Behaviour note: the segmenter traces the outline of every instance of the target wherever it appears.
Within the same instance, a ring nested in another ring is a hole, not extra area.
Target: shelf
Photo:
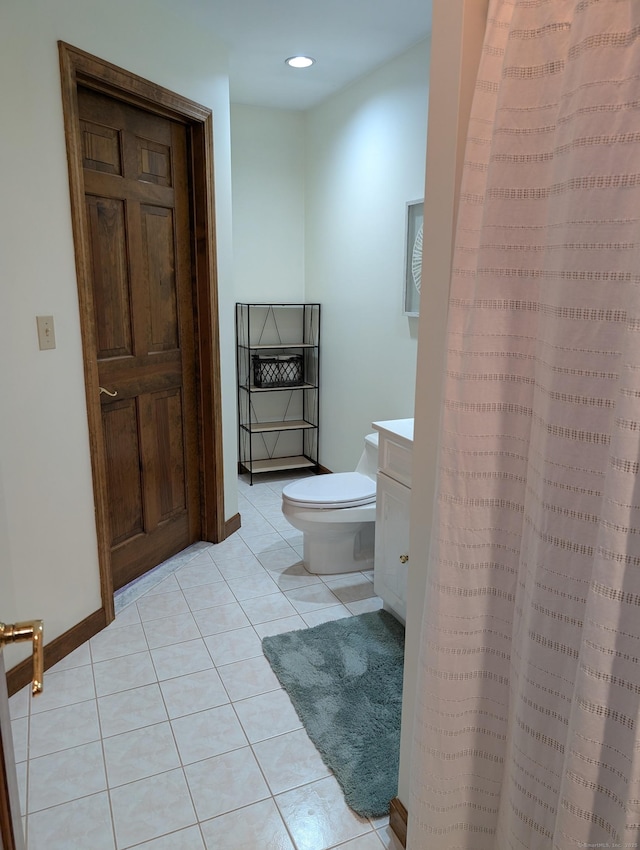
[[[287,420],[283,421],[264,422],[260,423],[256,422],[249,424],[243,424],[240,426],[251,433],[259,433],[279,431],[294,430],[317,428],[318,426],[305,420]]]
[[[257,387],[252,385],[248,387],[242,383],[239,388],[250,393],[273,392],[288,390],[310,390],[317,389],[317,385],[305,383],[303,384],[299,384],[276,387]]]
[[[238,468],[249,473],[251,485],[255,474],[300,469],[318,472],[320,355],[320,321],[321,305],[317,303],[238,303],[236,307],[236,366],[238,413]]]
[[[260,460],[246,461],[241,462],[243,467],[249,472],[253,474],[257,473],[281,471],[306,468],[313,468],[317,466],[317,463],[303,456],[292,456]]]
[[[240,344],[239,347],[243,349],[253,350],[278,349],[284,348],[289,349],[310,349],[317,348],[317,345],[310,343],[304,343],[298,342],[296,343],[278,343],[268,344],[264,343],[254,344]]]

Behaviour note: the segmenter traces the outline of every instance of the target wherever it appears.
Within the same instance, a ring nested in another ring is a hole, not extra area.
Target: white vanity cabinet
[[[373,428],[379,432],[378,465],[376,504],[375,556],[374,561],[374,590],[383,600],[385,607],[404,623],[406,619],[406,594],[409,563],[409,525],[413,431],[413,418],[378,422],[373,422]]]

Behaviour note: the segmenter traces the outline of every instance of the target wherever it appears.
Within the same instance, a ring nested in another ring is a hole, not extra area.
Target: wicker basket
[[[253,378],[255,386],[261,388],[272,388],[294,386],[300,386],[303,382],[303,357],[299,354],[279,355],[267,357],[259,355],[253,355]]]

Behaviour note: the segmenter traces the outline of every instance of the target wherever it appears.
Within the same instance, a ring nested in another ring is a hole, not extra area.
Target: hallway
[[[300,560],[302,537],[282,518],[280,492],[285,480],[261,479],[252,487],[239,479],[242,529],[222,544],[196,544],[116,594],[116,621],[45,674],[45,693],[30,702],[27,688],[10,698],[16,754],[28,850],[122,850],[135,847],[150,850],[359,850],[400,850],[385,818],[372,821],[358,817],[345,805],[339,788],[312,745],[261,650],[262,637],[378,608],[370,573],[320,577],[307,574]]]

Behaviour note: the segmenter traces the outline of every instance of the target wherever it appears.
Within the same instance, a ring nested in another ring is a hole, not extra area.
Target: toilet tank
[[[375,480],[377,476],[378,466],[378,432],[366,435],[364,450],[358,463],[355,471]]]

